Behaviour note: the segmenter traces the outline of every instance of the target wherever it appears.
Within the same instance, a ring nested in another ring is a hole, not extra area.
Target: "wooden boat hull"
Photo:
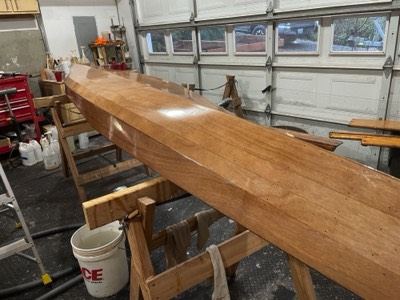
[[[120,147],[168,179],[255,233],[311,267],[363,297],[370,299],[399,299],[400,281],[400,203],[399,199],[400,181],[392,177],[308,144],[290,138],[274,131],[190,101],[183,97],[104,71],[75,65],[66,81],[67,93],[93,127]]]

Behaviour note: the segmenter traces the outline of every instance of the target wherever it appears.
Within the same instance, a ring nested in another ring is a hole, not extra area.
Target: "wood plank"
[[[107,72],[75,65],[66,81],[67,93],[90,123],[100,132],[124,150],[137,158],[151,168],[216,209],[321,273],[365,298],[378,299],[390,299],[398,297],[398,287],[400,283],[400,204],[398,200],[400,181],[392,177],[308,144],[225,113],[190,102],[186,98],[168,93],[137,82],[133,82]]]
[[[354,127],[370,128],[372,129],[385,130],[400,131],[400,120],[386,120],[366,119],[352,119],[349,124],[349,126]]]
[[[327,150],[330,151],[334,151],[337,147],[341,145],[343,143],[340,141],[334,140],[320,136],[312,134],[308,134],[291,130],[284,129],[278,128],[273,128],[273,130],[275,130],[284,134],[290,137],[298,139],[314,145]]]
[[[365,146],[376,146],[387,147],[400,148],[400,136],[367,136],[362,138],[361,144]]]
[[[136,185],[107,195],[102,196],[92,200],[82,203],[86,223],[90,229],[94,229],[98,227],[109,223],[116,220],[121,220],[126,215],[134,211],[138,208],[137,203],[137,199],[148,196],[153,199],[159,204],[173,198],[187,193],[171,182],[165,179],[160,177]]]
[[[80,121],[80,122],[68,124],[64,126],[61,123],[61,127],[56,127],[59,128],[59,133],[61,137],[66,137],[78,135],[81,133],[85,132],[89,132],[94,130],[93,128],[88,122],[84,121]]]
[[[138,205],[138,209],[141,214],[142,220],[142,227],[143,227],[146,240],[148,246],[149,248],[152,240],[154,222],[156,202],[152,199],[148,197],[142,197],[144,198],[139,198],[137,203]]]
[[[208,278],[213,275],[213,269],[209,253],[205,252],[180,264],[175,267],[168,270],[147,280],[146,282],[150,289],[150,293],[153,299],[169,299]],[[251,232],[247,231],[224,242],[218,246],[225,267],[230,266],[258,250],[265,246],[267,242]]]
[[[340,131],[338,132],[330,132],[329,135],[330,138],[342,139],[351,140],[361,140],[366,137],[375,136],[384,136],[382,135],[371,133],[353,132],[348,132]]]
[[[293,257],[289,255],[288,260],[291,273],[296,291],[297,299],[302,300],[313,300],[317,299],[316,296],[311,276],[309,268],[304,264],[300,261]]]
[[[149,287],[145,281],[153,277],[154,271],[148,249],[145,237],[143,230],[141,218],[136,217],[128,222],[128,228],[124,230],[128,239],[131,252],[131,257],[132,267],[134,274],[133,278],[137,279],[144,299],[151,299]],[[138,295],[138,291],[137,286],[133,284],[134,291],[134,295]]]
[[[114,165],[109,165],[102,168],[87,172],[78,176],[77,181],[80,184],[84,184],[98,180],[126,170],[128,170],[142,165],[142,163],[136,159],[132,159],[121,162],[119,162]]]
[[[149,248],[153,250],[160,247],[165,245],[166,243],[167,237],[167,233],[166,229],[164,229],[160,231],[154,234],[153,234],[151,242]],[[196,216],[192,216],[185,220],[189,225],[190,231],[192,232],[196,231],[198,227],[197,218]],[[218,220],[223,217],[224,217],[224,215],[220,213],[218,217]]]
[[[55,102],[66,102],[64,103],[70,102],[70,101],[67,96],[68,95],[63,94],[62,95],[58,95],[43,97],[37,97],[32,100],[34,100],[34,104],[36,108],[49,107],[54,106],[55,104]]]

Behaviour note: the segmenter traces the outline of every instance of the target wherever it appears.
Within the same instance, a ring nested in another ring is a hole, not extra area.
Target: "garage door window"
[[[217,54],[226,53],[226,36],[224,27],[213,27],[211,28],[203,28],[199,30],[200,38],[201,48],[201,53],[205,54],[208,53],[213,54]]]
[[[157,31],[153,32],[147,32],[146,35],[146,39],[148,52],[149,54],[166,53],[166,43],[164,33],[163,31]]]
[[[183,30],[175,31],[171,32],[172,45],[173,49],[173,53],[193,53],[193,46],[192,31],[193,30],[189,29],[187,30]]]
[[[277,39],[275,44],[276,44],[277,53],[283,54],[288,53],[318,53],[319,21],[315,20],[303,20],[301,21],[281,22],[277,23],[275,28]]]
[[[331,51],[334,52],[383,52],[388,20],[386,16],[368,16],[366,17],[354,17],[338,18],[334,19],[332,25],[333,37]]]
[[[235,53],[266,53],[266,26],[263,24],[247,24],[245,25],[241,25],[235,26],[234,30],[235,46]]]

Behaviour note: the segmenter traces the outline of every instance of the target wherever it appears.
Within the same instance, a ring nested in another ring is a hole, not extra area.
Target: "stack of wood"
[[[374,129],[380,131],[385,132],[389,131],[389,133],[374,133],[352,132],[330,132],[329,137],[331,138],[353,140],[359,140],[363,146],[376,146],[387,147],[400,148],[400,135],[397,133],[400,132],[400,120],[385,120],[363,119],[352,119],[349,124],[350,127],[357,127],[361,128]]]

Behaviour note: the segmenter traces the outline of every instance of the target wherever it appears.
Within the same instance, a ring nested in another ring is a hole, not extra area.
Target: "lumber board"
[[[43,97],[37,97],[32,100],[34,100],[34,104],[36,108],[49,107],[54,106],[56,102],[66,103],[70,102],[70,101],[66,95],[64,94],[60,95],[56,95]]]
[[[116,164],[110,165],[91,171],[79,175],[77,179],[78,184],[84,184],[98,180],[114,174],[116,174],[123,171],[129,170],[142,165],[142,163],[136,159],[134,158],[121,162],[117,162]]]
[[[131,269],[134,273],[133,278],[137,279],[140,287],[140,291],[145,299],[151,299],[150,291],[148,285],[146,284],[146,280],[154,275],[154,271],[142,226],[142,220],[138,217],[136,217],[128,222],[128,228],[124,229],[129,242],[129,246],[131,251],[131,262],[132,266]],[[133,284],[134,292],[137,296],[138,291],[136,286]]]
[[[164,272],[146,280],[147,286],[149,286],[150,292],[152,299],[169,299],[212,276],[213,274],[213,269],[210,256],[208,252],[204,252]],[[249,231],[244,232],[218,245],[219,250],[225,267],[228,267],[248,256],[268,244],[268,243],[256,235]]]
[[[343,143],[340,141],[335,140],[312,134],[308,134],[291,130],[284,129],[278,128],[273,128],[273,129],[286,135],[290,137],[296,138],[314,145],[327,150],[329,151],[333,151],[339,146]]]
[[[183,97],[101,70],[75,65],[66,81],[66,92],[91,125],[104,136],[161,175],[299,260],[366,299],[392,299],[398,297],[400,282],[400,203],[398,196],[400,189],[400,181],[390,176],[319,148],[217,110],[202,106]]]
[[[367,119],[352,119],[349,124],[350,127],[355,127],[368,128],[380,130],[385,130],[400,131],[400,120],[387,120]]]
[[[138,209],[137,200],[143,197],[148,197],[154,200],[158,203],[164,202],[174,197],[180,196],[186,192],[171,182],[163,178],[159,177],[150,180],[116,192],[102,196],[92,200],[82,203],[82,205],[86,223],[90,229],[94,229],[98,227],[109,223],[116,220],[121,220],[125,216]]]
[[[387,147],[400,148],[400,136],[367,136],[362,138],[361,144],[365,146],[376,146]]]
[[[289,255],[288,260],[289,265],[295,288],[298,300],[317,300],[311,276],[309,268],[304,264],[300,261],[293,257]]]
[[[378,136],[379,134],[370,133],[354,132],[338,131],[340,132],[330,132],[329,135],[330,138],[342,139],[351,140],[361,140],[366,137],[373,136]],[[382,136],[384,135],[379,135]]]

